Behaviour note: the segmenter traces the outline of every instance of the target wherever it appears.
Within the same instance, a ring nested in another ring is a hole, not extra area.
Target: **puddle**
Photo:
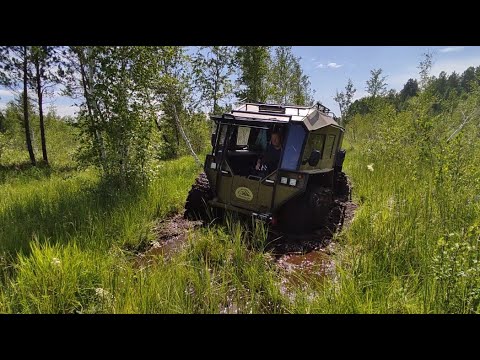
[[[277,260],[277,264],[283,271],[282,285],[288,288],[292,286],[298,286],[303,287],[306,285],[316,281],[322,281],[328,277],[334,276],[335,272],[335,266],[332,255],[322,249],[303,254],[290,254],[284,255]]]
[[[269,234],[269,242],[266,250],[271,253],[275,259],[275,263],[281,269],[281,289],[283,293],[293,297],[293,288],[298,287],[304,288],[309,284],[316,282],[321,282],[327,279],[333,279],[335,276],[335,264],[333,256],[336,242],[332,242],[334,235],[350,224],[353,218],[357,205],[348,198],[343,197],[335,199],[335,204],[330,214],[328,222],[326,226],[310,234],[281,234],[273,232]]]

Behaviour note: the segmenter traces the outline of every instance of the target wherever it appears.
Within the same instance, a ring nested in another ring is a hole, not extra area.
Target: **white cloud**
[[[459,46],[457,47],[449,47],[443,48],[439,50],[441,53],[458,52],[464,50],[464,48],[463,46]]]
[[[79,107],[78,106],[70,105],[55,105],[56,110],[58,115],[63,116],[75,116],[78,111],[79,111]]]
[[[339,68],[343,66],[343,65],[335,63],[336,62],[331,62],[327,64],[327,67],[332,68]]]
[[[10,97],[15,95],[14,94],[12,91],[4,89],[0,89],[0,96],[6,96]]]
[[[330,62],[326,64],[318,63],[316,66],[316,68],[329,68],[336,69],[342,67],[343,65],[335,63],[336,62]]]

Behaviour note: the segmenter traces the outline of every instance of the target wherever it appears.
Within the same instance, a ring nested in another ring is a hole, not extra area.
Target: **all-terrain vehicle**
[[[302,232],[310,231],[323,225],[333,204],[335,194],[346,195],[349,189],[342,166],[346,151],[341,150],[344,131],[328,108],[318,103],[312,107],[255,103],[245,103],[227,114],[209,116],[216,123],[216,130],[212,135],[212,150],[205,160],[204,171],[197,179],[188,196],[185,207],[185,217],[207,219],[209,214],[215,214],[219,209],[228,210],[261,219],[270,224],[289,231]],[[278,163],[262,164],[265,154],[272,151],[279,152]],[[272,139],[272,134],[276,134],[277,139]],[[277,145],[273,151],[272,144]]]

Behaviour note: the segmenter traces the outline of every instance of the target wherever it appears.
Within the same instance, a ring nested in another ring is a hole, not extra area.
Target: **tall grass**
[[[274,267],[262,251],[266,238],[265,228],[258,226],[246,230],[238,221],[230,221],[226,227],[214,226],[201,229],[191,234],[186,248],[168,261],[160,257],[149,267],[137,267],[135,260],[135,249],[143,246],[153,239],[152,229],[155,222],[169,214],[178,212],[183,206],[188,191],[198,171],[192,159],[188,157],[159,164],[155,170],[160,176],[149,186],[127,194],[109,193],[103,186],[94,170],[63,175],[59,174],[22,180],[12,179],[1,187],[0,217],[2,225],[0,236],[2,267],[0,298],[0,312],[18,313],[166,313],[271,312],[284,311],[283,298],[279,291]]]
[[[433,118],[428,115],[428,102],[425,95],[412,104],[411,111],[396,114],[386,106],[381,106],[372,114],[356,118],[351,126],[356,128],[349,135],[349,150],[344,167],[354,183],[354,198],[360,205],[352,225],[343,235],[343,248],[338,257],[338,280],[321,289],[311,302],[298,304],[300,312],[361,313],[471,313],[480,311],[479,245],[480,237],[480,216],[479,155],[478,129],[471,127],[452,141],[446,142],[447,135],[451,133],[452,125],[459,122],[454,116]]]
[[[63,245],[32,241],[29,255],[20,254],[15,265],[15,276],[7,277],[0,292],[0,311],[21,313],[231,313],[285,312],[288,304],[279,290],[275,270],[265,254],[260,251],[248,250],[255,232],[248,231],[237,221],[227,226],[203,228],[191,235],[186,247],[177,255],[168,260],[159,256],[151,266],[138,268],[132,260],[132,254],[114,244],[107,252],[96,249],[82,249],[74,243]]]
[[[231,218],[224,225],[212,225],[191,231],[185,246],[167,259],[160,255],[147,266],[137,266],[136,249],[143,248],[154,237],[152,229],[155,222],[182,209],[188,191],[198,171],[190,157],[158,164],[151,175],[155,180],[148,186],[117,193],[102,183],[94,169],[85,171],[5,168],[0,185],[0,312],[15,313],[478,313],[480,309],[480,145],[477,122],[471,122],[453,139],[446,141],[462,121],[462,114],[479,106],[474,97],[465,99],[456,111],[436,117],[429,112],[432,102],[427,93],[413,99],[404,112],[397,113],[389,106],[379,102],[372,113],[354,118],[347,129],[345,170],[353,183],[353,198],[359,205],[351,225],[336,237],[336,275],[328,280],[312,277],[298,285],[291,283],[287,293],[283,291],[283,273],[264,251],[266,237],[265,228],[260,226],[249,227]]]
[[[28,251],[30,242],[36,238],[40,243],[47,242],[65,244],[73,242],[82,247],[108,248],[112,242],[135,245],[144,240],[146,230],[149,224],[158,217],[163,217],[168,213],[176,212],[183,207],[187,191],[195,176],[197,171],[191,159],[184,158],[176,162],[160,163],[155,171],[163,174],[146,189],[133,189],[124,193],[116,191],[112,192],[108,187],[101,183],[97,173],[92,170],[65,175],[57,174],[24,182],[15,182],[3,184],[0,189],[0,251]]]

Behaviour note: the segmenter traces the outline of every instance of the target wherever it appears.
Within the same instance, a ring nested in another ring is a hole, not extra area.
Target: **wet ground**
[[[271,241],[267,249],[274,257],[276,263],[283,272],[282,285],[282,291],[287,292],[292,285],[303,287],[311,281],[321,281],[335,276],[335,264],[332,256],[335,252],[336,243],[332,241],[335,234],[339,232],[352,221],[357,205],[353,203],[350,198],[336,198],[335,205],[332,209],[327,223],[325,227],[309,234],[271,234]]]
[[[335,252],[336,243],[332,240],[335,234],[339,232],[352,221],[357,206],[348,197],[342,198],[336,198],[325,227],[309,234],[288,234],[271,231],[268,238],[268,244],[265,251],[270,253],[282,276],[282,290],[286,293],[291,286],[302,287],[312,281],[321,281],[335,276],[335,264],[332,256]],[[145,267],[151,265],[159,255],[168,259],[185,244],[188,232],[196,227],[201,226],[202,221],[192,221],[184,219],[182,214],[177,214],[159,222],[155,227],[156,240],[149,244],[143,251],[139,251],[135,261],[139,267]]]
[[[186,241],[188,231],[193,229],[202,225],[202,221],[192,221],[184,219],[182,214],[176,214],[173,216],[165,219],[159,222],[155,225],[154,230],[156,236],[156,240],[149,244],[145,250],[138,253],[135,260],[136,264],[140,267],[145,267],[152,264],[156,257],[161,256],[168,259],[176,252],[180,250]]]

